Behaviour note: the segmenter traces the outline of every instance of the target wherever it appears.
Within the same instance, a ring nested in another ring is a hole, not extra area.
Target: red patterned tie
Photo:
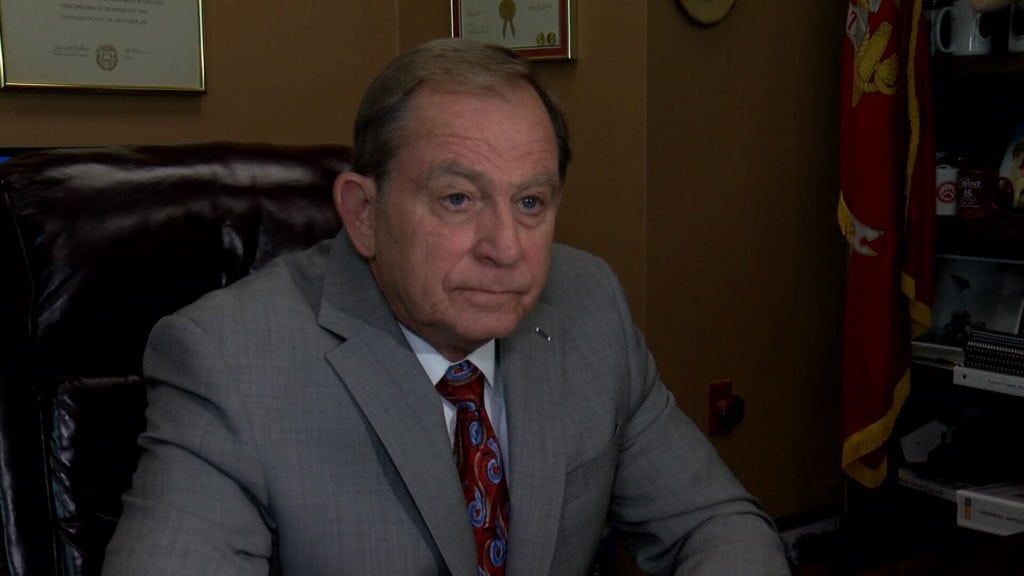
[[[497,438],[483,405],[484,376],[471,362],[463,361],[450,367],[436,387],[439,393],[457,408],[454,450],[470,520],[477,543],[478,574],[492,576],[504,575],[507,550],[508,524],[508,491]]]

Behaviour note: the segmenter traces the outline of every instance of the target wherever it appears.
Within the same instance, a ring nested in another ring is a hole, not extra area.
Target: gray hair
[[[524,80],[534,89],[548,113],[557,140],[559,177],[563,182],[571,156],[568,129],[563,113],[537,78],[529,62],[512,51],[500,46],[463,39],[444,38],[427,42],[400,55],[385,67],[365,92],[355,121],[353,151],[353,171],[385,181],[390,164],[396,154],[398,134],[412,95],[425,82],[436,82],[456,91],[487,91],[499,88],[517,80]]]

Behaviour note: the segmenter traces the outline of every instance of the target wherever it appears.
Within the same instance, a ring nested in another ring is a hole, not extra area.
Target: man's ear
[[[374,254],[374,216],[378,198],[376,180],[354,172],[344,172],[336,178],[333,189],[333,197],[336,210],[357,252],[367,258],[372,258]]]

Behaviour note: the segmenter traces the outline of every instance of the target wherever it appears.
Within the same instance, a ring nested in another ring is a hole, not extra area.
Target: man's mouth
[[[522,295],[520,291],[504,289],[478,288],[462,288],[457,291],[467,300],[473,303],[484,305],[489,305],[504,304],[512,300],[517,299]]]

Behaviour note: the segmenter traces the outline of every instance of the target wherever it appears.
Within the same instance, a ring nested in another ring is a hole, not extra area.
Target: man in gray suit
[[[614,275],[604,261],[552,241],[570,151],[564,118],[524,61],[503,48],[456,40],[438,40],[396,58],[368,89],[356,120],[353,171],[339,175],[333,193],[345,231],[306,252],[280,258],[263,270],[162,320],[152,332],[144,366],[152,381],[142,457],[103,571],[106,575],[221,574],[239,575],[434,574],[578,575],[587,572],[606,526],[615,528],[646,572],[721,576],[787,574],[787,566],[775,528],[663,386]],[[478,423],[493,440],[487,473],[506,503],[480,515],[497,526],[480,541],[469,483],[462,464]],[[433,387],[451,368],[471,362],[484,375],[482,411],[463,427],[468,402],[444,400]]]

